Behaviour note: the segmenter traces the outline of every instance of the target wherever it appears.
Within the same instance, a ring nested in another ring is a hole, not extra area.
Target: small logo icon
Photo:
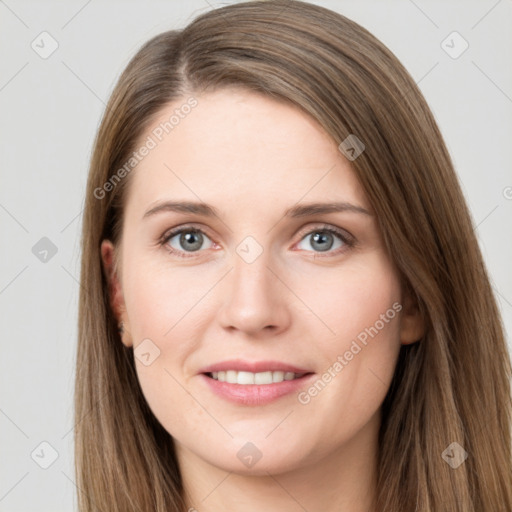
[[[252,442],[248,442],[238,451],[237,456],[242,463],[249,468],[252,468],[262,457],[262,453]]]
[[[442,453],[442,457],[453,469],[457,469],[467,458],[468,454],[461,445],[456,442],[452,442]]]
[[[252,263],[262,254],[263,250],[262,246],[251,236],[248,236],[238,245],[236,251],[239,256],[247,263]]]
[[[32,248],[32,253],[43,263],[47,263],[58,251],[57,247],[51,240],[46,237],[42,237]]]
[[[32,41],[31,46],[34,51],[43,59],[47,59],[56,51],[59,46],[58,42],[46,31],[43,31]]]
[[[53,448],[51,444],[46,441],[42,441],[31,453],[31,457],[42,469],[46,469],[50,467],[57,459],[59,455],[57,451]]]
[[[469,43],[465,40],[461,34],[456,31],[452,31],[441,43],[441,47],[452,59],[456,59],[460,57],[469,47]]]
[[[160,355],[160,350],[156,344],[152,340],[148,339],[144,339],[136,348],[134,352],[135,357],[145,366],[151,365]]]
[[[350,134],[339,144],[338,148],[344,155],[348,160],[353,161],[364,152],[365,146],[363,142],[354,134]]]

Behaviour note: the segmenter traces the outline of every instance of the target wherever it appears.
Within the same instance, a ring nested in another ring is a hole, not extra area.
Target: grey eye
[[[310,245],[314,251],[324,252],[341,247],[345,243],[340,236],[328,230],[314,230],[303,238],[300,243],[304,241],[311,240]],[[340,242],[338,246],[333,247],[337,238]],[[312,249],[306,248],[304,250],[310,250]]]
[[[200,231],[191,229],[187,229],[179,232],[169,237],[168,242],[170,246],[174,249],[178,251],[193,252],[200,250],[205,240],[210,240],[205,234]]]

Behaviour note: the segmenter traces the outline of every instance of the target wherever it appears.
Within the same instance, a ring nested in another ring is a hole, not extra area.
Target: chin
[[[249,435],[242,439],[236,438],[227,443],[218,443],[216,453],[210,449],[207,453],[195,452],[203,459],[222,470],[235,473],[241,475],[268,476],[268,473],[273,474],[284,473],[299,467],[307,462],[307,455],[304,451],[304,443],[292,442],[287,445],[269,440],[262,439],[261,441]],[[250,442],[251,438],[255,440]]]
[[[268,474],[275,475],[285,473],[297,468],[300,466],[298,462],[290,457],[291,458],[277,458],[273,455],[263,455],[261,459],[256,462],[251,466],[247,466],[242,463],[236,458],[223,460],[221,465],[217,461],[216,466],[225,471],[234,473],[243,476],[268,476]]]

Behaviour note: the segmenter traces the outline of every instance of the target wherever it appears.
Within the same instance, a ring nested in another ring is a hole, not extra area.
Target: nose
[[[234,255],[233,269],[226,275],[222,288],[222,293],[225,298],[219,312],[219,319],[224,329],[240,331],[252,337],[275,335],[279,332],[286,329],[290,322],[290,312],[287,304],[292,294],[282,281],[283,277],[270,266],[270,262],[265,251],[256,260],[249,263],[237,254]]]

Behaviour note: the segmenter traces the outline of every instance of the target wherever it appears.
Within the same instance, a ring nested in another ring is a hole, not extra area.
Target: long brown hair
[[[75,398],[76,431],[75,460],[80,510],[184,512],[182,483],[172,438],[152,415],[139,386],[131,349],[121,343],[100,258],[100,244],[105,237],[118,245],[124,203],[133,172],[119,173],[137,147],[147,127],[166,104],[222,87],[239,86],[297,106],[318,121],[337,144],[353,133],[365,144],[365,151],[351,163],[374,210],[388,250],[407,289],[421,310],[427,328],[424,337],[412,345],[402,346],[394,378],[384,402],[380,437],[377,512],[492,512],[512,510],[511,398],[510,390],[511,366],[499,313],[466,204],[449,155],[433,117],[417,85],[394,55],[363,27],[333,11],[300,1],[269,0],[244,2],[209,11],[193,20],[185,29],[164,32],[144,44],[121,75],[109,101],[95,143],[88,180],[83,221],[81,280]],[[467,459],[455,469],[445,460],[456,442],[467,452]]]

